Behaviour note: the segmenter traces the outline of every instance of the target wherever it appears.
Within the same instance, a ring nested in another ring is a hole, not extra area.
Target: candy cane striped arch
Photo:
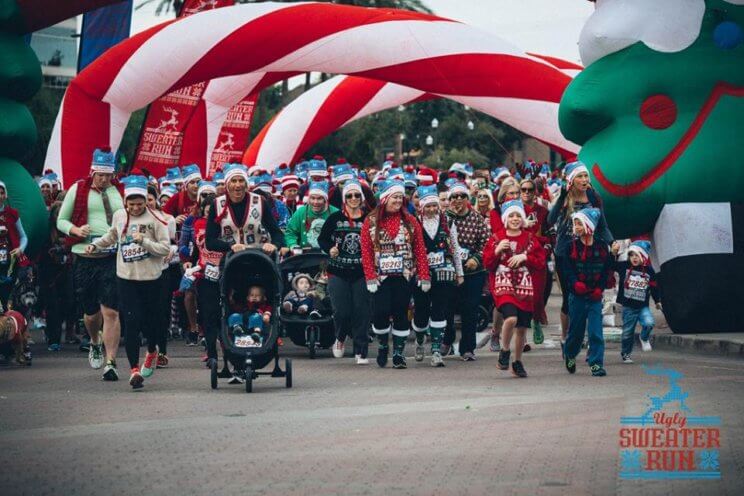
[[[66,183],[86,175],[92,149],[106,143],[117,149],[131,113],[169,91],[201,81],[250,73],[309,71],[356,75],[387,81],[449,97],[489,113],[493,99],[521,99],[553,103],[556,107],[570,78],[543,60],[530,56],[494,36],[463,24],[429,15],[391,9],[369,9],[324,3],[257,3],[208,11],[159,25],[126,40],[107,52],[72,81],[63,100],[47,158],[47,165],[61,172]],[[572,146],[559,133],[535,136],[563,148]],[[296,29],[299,24],[313,29]]]
[[[247,165],[257,165],[269,169],[281,163],[295,163],[300,156],[321,139],[336,130],[356,120],[383,110],[439,96],[392,83],[353,76],[336,76],[304,93],[281,111],[259,132],[244,154],[243,162]],[[538,123],[521,123],[520,128],[538,135],[557,131],[558,123],[553,102],[537,102],[533,100],[524,100],[522,106],[517,102],[516,114],[503,113],[495,116],[514,125],[528,117],[533,120],[538,119]],[[582,66],[557,58],[531,54],[546,61],[572,78],[582,70]],[[559,149],[563,154],[575,155],[579,148],[575,146],[569,149]],[[541,111],[535,105],[544,107]],[[543,126],[542,131],[536,126]]]

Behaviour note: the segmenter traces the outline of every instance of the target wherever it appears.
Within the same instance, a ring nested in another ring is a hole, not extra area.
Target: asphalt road
[[[468,364],[449,357],[446,369],[433,369],[410,359],[407,371],[356,366],[352,358],[334,359],[324,350],[318,360],[308,360],[305,349],[285,345],[283,354],[294,359],[294,389],[285,389],[283,380],[262,377],[254,383],[254,393],[246,394],[241,386],[220,385],[217,391],[210,391],[208,373],[198,361],[198,351],[177,342],[171,346],[171,368],[157,371],[142,391],[132,391],[125,380],[105,384],[87,364],[84,353],[66,349],[54,356],[40,352],[31,368],[0,368],[0,495],[283,494],[460,494],[629,494],[742,494],[744,479],[744,433],[741,413],[744,409],[744,361],[663,351],[635,355],[636,365],[621,365],[618,344],[608,344],[605,378],[592,378],[582,362],[574,377],[565,372],[557,349],[537,349],[524,356],[529,378],[519,379],[496,369],[495,354],[480,349],[479,360]],[[691,394],[687,402],[696,415],[721,415],[721,480],[685,481],[631,481],[619,479],[619,417],[643,413],[648,394],[661,395],[669,387],[664,379],[643,373],[641,363],[668,366],[686,374],[680,385]]]

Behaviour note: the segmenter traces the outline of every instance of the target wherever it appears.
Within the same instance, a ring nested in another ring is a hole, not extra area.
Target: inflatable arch
[[[429,15],[390,9],[368,9],[323,3],[259,3],[207,11],[154,27],[121,43],[106,53],[73,80],[64,98],[47,158],[47,165],[57,168],[66,183],[87,174],[90,150],[104,142],[117,149],[130,114],[166,92],[201,81],[250,73],[293,72],[316,71],[355,75],[392,82],[450,98],[492,115],[494,103],[509,98],[549,102],[553,118],[557,118],[557,105],[570,78],[542,59],[528,55],[496,37],[460,23]],[[575,147],[556,129],[536,137],[559,148],[568,149]],[[313,25],[314,29],[301,31],[292,28],[300,23]],[[535,84],[524,85],[526,79]]]

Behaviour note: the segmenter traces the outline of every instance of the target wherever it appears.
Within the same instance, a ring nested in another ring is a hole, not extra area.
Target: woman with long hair
[[[393,333],[393,367],[402,369],[407,367],[404,351],[406,340],[410,332],[410,323],[407,310],[411,295],[410,281],[415,279],[423,292],[428,292],[431,286],[429,270],[421,227],[414,217],[406,212],[404,206],[404,183],[396,180],[387,180],[380,185],[380,203],[365,219],[361,232],[362,262],[367,288],[373,295],[373,330],[379,341],[377,361],[379,367],[385,367],[388,361],[388,351],[389,333]]]

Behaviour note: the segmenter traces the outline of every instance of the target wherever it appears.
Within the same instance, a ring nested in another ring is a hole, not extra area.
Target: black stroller
[[[220,333],[226,359],[233,365],[235,372],[244,378],[246,392],[252,392],[253,382],[260,375],[269,375],[276,378],[285,378],[287,388],[292,388],[292,359],[285,359],[285,371],[280,370],[277,342],[279,330],[279,320],[277,312],[281,303],[282,291],[282,283],[275,261],[260,250],[249,249],[235,254],[230,253],[226,255],[221,278],[222,311]],[[263,340],[259,346],[241,347],[236,345],[228,331],[227,318],[230,313],[230,298],[232,294],[237,299],[247,294],[248,288],[253,285],[259,285],[265,288],[266,296],[273,309],[268,331],[263,331]],[[215,390],[218,386],[218,373],[216,363],[211,370],[211,387]],[[272,361],[274,362],[273,370],[269,372],[258,372]]]
[[[283,335],[290,338],[295,345],[308,347],[310,359],[316,358],[318,348],[329,349],[336,340],[334,325],[329,304],[326,314],[316,318],[311,318],[307,316],[279,314],[283,330]],[[315,278],[324,271],[329,257],[318,250],[310,250],[287,258],[280,263],[280,268],[282,280],[285,289],[283,296],[290,291],[292,278],[299,273],[306,273]]]

